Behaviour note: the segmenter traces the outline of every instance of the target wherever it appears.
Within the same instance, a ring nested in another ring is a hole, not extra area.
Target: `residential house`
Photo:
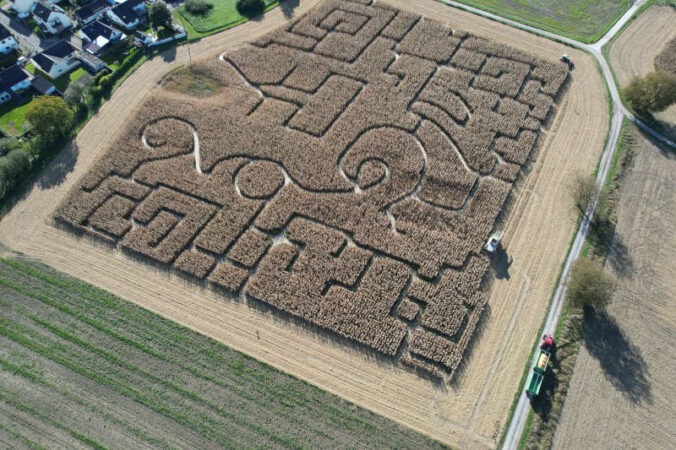
[[[29,17],[31,14],[35,4],[36,4],[37,0],[9,0],[9,4],[10,8],[17,12],[18,17],[23,19]],[[43,0],[43,3],[49,6],[53,5],[59,2],[59,0]]]
[[[32,81],[31,85],[39,95],[53,95],[56,91],[56,87],[51,83],[44,78],[40,76],[35,76]]]
[[[70,43],[64,40],[60,41],[32,57],[32,61],[36,68],[47,74],[50,78],[55,79],[78,66],[80,62],[77,57],[78,52]]]
[[[85,66],[91,71],[96,73],[105,68],[105,63],[99,58],[94,54],[86,51],[79,52],[77,57],[82,63]]]
[[[146,8],[144,0],[127,0],[123,3],[120,3],[108,10],[107,14],[111,21],[128,30],[131,30],[135,28],[141,23],[147,20]]]
[[[116,42],[123,38],[123,33],[100,20],[97,20],[83,27],[76,35],[83,41],[82,49],[92,54],[97,55],[102,51],[106,49],[111,42]]]
[[[32,13],[34,19],[43,31],[50,34],[57,34],[72,27],[72,24],[70,20],[63,9],[55,5],[47,5],[41,1],[36,3]]]
[[[0,24],[0,53],[7,54],[18,49],[18,44],[16,40],[6,27]]]
[[[17,65],[13,65],[8,68],[0,72],[0,103],[4,103],[12,98],[13,94],[18,93],[27,89],[31,86],[32,75],[27,72]]]
[[[133,34],[135,42],[140,46],[145,46],[151,44],[153,41],[153,36],[139,31],[135,31]]]
[[[92,22],[102,15],[106,13],[111,6],[112,6],[113,2],[108,0],[95,0],[83,6],[75,11],[75,15],[80,24],[84,25],[88,24]]]

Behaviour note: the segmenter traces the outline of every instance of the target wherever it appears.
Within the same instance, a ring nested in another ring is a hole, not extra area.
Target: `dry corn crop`
[[[367,1],[327,1],[282,28],[213,60],[197,62],[191,70],[219,85],[200,98],[169,88],[155,90],[145,101],[120,136],[57,210],[56,220],[145,259],[172,268],[231,294],[261,302],[420,371],[449,380],[460,361],[488,298],[482,285],[489,267],[482,248],[537,141],[541,129],[568,74],[566,65],[548,63],[512,48],[468,35],[444,24]]]

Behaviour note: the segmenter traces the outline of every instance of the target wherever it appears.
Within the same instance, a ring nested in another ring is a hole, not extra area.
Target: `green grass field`
[[[120,448],[159,447],[334,448],[338,447],[441,448],[440,444],[216,342],[98,289],[43,266],[14,259],[0,259],[0,443],[9,447]]]
[[[189,35],[189,39],[206,36],[215,32],[223,30],[247,21],[248,19],[240,14],[236,8],[236,0],[205,0],[214,7],[207,13],[203,15],[194,15],[190,13],[185,9],[185,5],[181,5],[176,11],[174,15],[181,24],[185,25]],[[264,0],[266,7],[266,11],[278,4],[278,0]]]
[[[630,0],[457,0],[462,3],[485,10],[504,17],[584,42],[595,42],[614,24],[631,5]]]

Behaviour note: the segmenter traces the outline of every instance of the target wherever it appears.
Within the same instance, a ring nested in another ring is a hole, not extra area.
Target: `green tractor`
[[[554,345],[554,340],[550,334],[543,336],[543,340],[540,346],[540,352],[536,361],[536,363],[530,373],[526,383],[526,393],[531,399],[537,396],[539,393],[550,358],[552,349]]]

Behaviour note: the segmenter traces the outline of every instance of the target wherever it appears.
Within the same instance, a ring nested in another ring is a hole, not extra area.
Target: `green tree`
[[[90,74],[85,74],[77,80],[69,85],[64,94],[64,101],[72,108],[79,109],[80,104],[85,102],[89,87],[93,84],[93,78]]]
[[[572,187],[572,192],[573,198],[576,204],[582,211],[586,211],[588,207],[597,196],[599,197],[599,202],[602,203],[604,199],[604,196],[602,191],[596,182],[595,177],[591,175],[589,176],[578,175],[575,180]]]
[[[186,0],[184,4],[186,10],[190,13],[194,15],[204,15],[212,9],[213,5],[203,0]]]
[[[18,182],[22,179],[24,174],[30,169],[31,163],[29,154],[21,148],[14,148],[5,155],[0,157],[0,199],[4,198]]]
[[[166,28],[170,28],[172,21],[171,14],[168,8],[165,3],[160,1],[155,1],[157,2],[151,4],[148,9],[148,14],[150,22],[156,28],[161,26]]]
[[[587,305],[597,307],[604,306],[609,303],[616,288],[615,282],[604,270],[600,263],[585,257],[581,257],[573,263],[570,278],[567,283],[568,292],[568,296],[573,306],[583,306]]]
[[[250,17],[258,15],[264,11],[265,7],[263,0],[237,0],[236,5],[238,12],[244,16]]]
[[[36,99],[29,105],[26,113],[26,117],[42,140],[49,143],[53,142],[65,136],[72,124],[73,112],[69,109],[64,100],[59,97],[53,96],[43,96]]]
[[[624,90],[625,97],[636,111],[642,113],[663,111],[672,104],[676,102],[676,75],[662,71],[658,71],[647,74],[644,78],[635,77]]]

